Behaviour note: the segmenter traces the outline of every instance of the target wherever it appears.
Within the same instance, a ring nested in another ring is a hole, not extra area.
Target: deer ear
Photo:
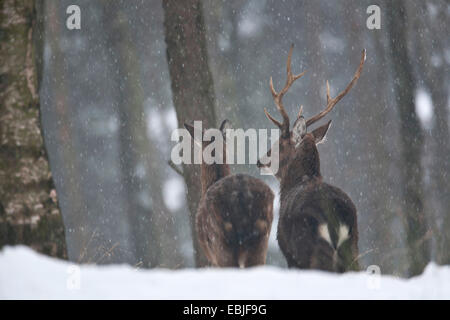
[[[190,125],[191,124],[184,123],[184,127],[187,129],[195,143],[200,146],[202,146],[202,141],[198,141],[198,138],[197,140],[195,134],[195,130],[194,126]],[[199,136],[201,137],[204,135],[202,134]]]
[[[194,127],[192,125],[185,123],[184,122],[184,127],[187,129],[190,134],[193,139],[194,137]]]
[[[317,144],[324,142],[326,135],[331,123],[331,120],[324,125],[312,131],[312,135],[314,136],[315,142]]]
[[[259,160],[258,159],[256,164],[258,168],[264,168],[269,166],[266,164],[264,164]]]
[[[232,129],[232,127],[231,122],[227,119],[225,119],[220,126],[219,129],[222,133],[223,137],[226,138],[226,130],[228,129]]]

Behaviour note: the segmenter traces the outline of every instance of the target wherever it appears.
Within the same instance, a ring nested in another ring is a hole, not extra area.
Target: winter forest
[[[226,118],[233,128],[277,129],[277,124],[266,117],[264,109],[280,123],[283,119],[268,82],[272,76],[274,89],[280,91],[286,80],[286,60],[293,43],[291,67],[294,75],[307,71],[286,93],[283,103],[292,128],[301,104],[305,120],[327,108],[327,80],[331,97],[337,96],[351,81],[360,62],[362,49],[366,49],[366,61],[355,84],[314,129],[332,120],[323,142],[317,145],[322,181],[343,191],[357,210],[357,222],[352,230],[340,228],[336,236],[341,245],[341,231],[358,233],[352,258],[363,272],[375,265],[383,275],[405,278],[421,275],[429,263],[450,266],[450,105],[449,100],[450,32],[450,4],[444,0],[385,1],[231,0],[98,0],[24,1],[0,0],[0,253],[11,246],[25,245],[42,254],[80,265],[126,264],[135,269],[195,269],[212,265],[202,247],[196,216],[202,196],[202,170],[199,164],[175,164],[171,159],[174,130],[199,119],[206,128],[218,128]],[[268,246],[265,264],[286,272],[289,264],[276,236],[280,214],[280,183],[274,176],[262,175],[256,163],[230,164],[231,174],[245,174],[261,180],[273,193],[273,222],[268,218]],[[320,224],[314,231],[331,244],[334,238],[323,236]],[[0,273],[6,272],[8,261],[0,262]],[[374,4],[380,11],[367,9]],[[233,227],[223,224],[226,232]]]

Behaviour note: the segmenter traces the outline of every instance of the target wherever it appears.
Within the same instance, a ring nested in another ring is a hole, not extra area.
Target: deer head
[[[225,133],[231,126],[229,120],[224,120],[218,130],[207,130],[185,123],[184,125],[190,134],[194,142],[199,148],[202,158],[201,175],[202,189],[203,193],[215,182],[221,178],[230,174],[229,166],[226,163],[226,142]],[[203,153],[206,149],[208,157],[203,157]],[[216,141],[221,143],[216,145]]]
[[[360,76],[366,56],[365,50],[363,50],[359,66],[350,82],[345,89],[338,94],[335,98],[331,98],[329,85],[327,80],[327,104],[324,110],[312,117],[306,120],[302,114],[303,107],[301,106],[293,125],[292,130],[290,130],[290,121],[287,113],[283,105],[282,99],[294,82],[305,74],[305,71],[298,75],[294,75],[291,70],[291,61],[293,49],[293,44],[289,51],[287,62],[287,79],[284,87],[281,91],[277,93],[274,88],[272,78],[270,78],[270,89],[276,106],[282,117],[282,123],[274,118],[264,109],[267,118],[273,122],[281,131],[279,140],[276,142],[279,146],[279,170],[275,175],[278,180],[282,181],[284,177],[289,176],[292,170],[296,170],[296,176],[320,176],[320,167],[319,156],[316,145],[323,141],[330,126],[332,120],[308,133],[310,126],[328,114],[334,107],[350,90],[354,85]],[[271,164],[267,158],[271,156],[271,150],[269,150],[263,161],[257,161],[258,168],[268,167]]]

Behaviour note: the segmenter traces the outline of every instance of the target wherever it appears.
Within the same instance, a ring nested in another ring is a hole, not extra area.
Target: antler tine
[[[277,93],[274,88],[273,83],[272,77],[270,77],[270,86],[271,92],[273,97],[276,98],[278,94]]]
[[[297,75],[293,75],[291,68],[292,53],[293,53],[294,44],[292,44],[289,51],[287,61],[286,69],[287,73],[287,77],[286,82],[284,87],[279,94],[281,96],[280,98],[284,95],[295,81],[301,77],[306,73],[306,70],[301,73]]]
[[[300,118],[302,116],[303,110],[303,105],[301,105],[299,109],[299,111],[297,115],[297,118]]]
[[[292,56],[294,45],[292,44],[289,51],[288,55],[286,68],[287,76],[286,82],[284,87],[278,94],[274,88],[272,77],[270,79],[270,89],[276,106],[283,118],[283,122],[281,123],[273,118],[265,108],[265,113],[267,117],[279,127],[282,132],[282,135],[287,135],[289,132],[289,118],[287,113],[283,105],[282,100],[283,96],[289,89],[295,81],[304,75],[307,71],[301,72],[303,73],[297,75],[293,75],[291,69],[291,64]]]
[[[363,49],[361,58],[360,63],[351,81],[344,90],[339,93],[335,98],[331,98],[330,94],[330,90],[328,81],[326,82],[327,90],[327,107],[323,111],[307,120],[306,125],[309,126],[322,118],[331,111],[338,102],[347,94],[357,81],[361,74],[366,57],[366,51],[367,50]]]
[[[270,120],[281,129],[282,127],[282,123],[281,123],[275,119],[270,115],[266,109],[265,107],[264,110],[266,117]]]
[[[326,83],[326,87],[327,93],[326,91],[327,97],[327,105],[328,105],[331,99],[330,92],[329,82],[327,79]]]

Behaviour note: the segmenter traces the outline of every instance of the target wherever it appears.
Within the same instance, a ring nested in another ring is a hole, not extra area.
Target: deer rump
[[[356,209],[352,201],[343,191],[338,188],[322,182],[312,181],[308,184],[299,186],[291,191],[282,199],[280,211],[280,218],[277,232],[277,236],[280,248],[286,258],[289,267],[304,269],[316,269],[341,273],[347,271],[360,269],[356,258],[358,254],[358,238]]]
[[[222,178],[210,187],[201,199],[196,218],[197,233],[200,245],[204,252],[211,266],[230,267],[249,267],[264,264],[266,256],[271,225],[273,218],[272,210],[274,197],[272,190],[260,180],[244,174],[237,174]]]

